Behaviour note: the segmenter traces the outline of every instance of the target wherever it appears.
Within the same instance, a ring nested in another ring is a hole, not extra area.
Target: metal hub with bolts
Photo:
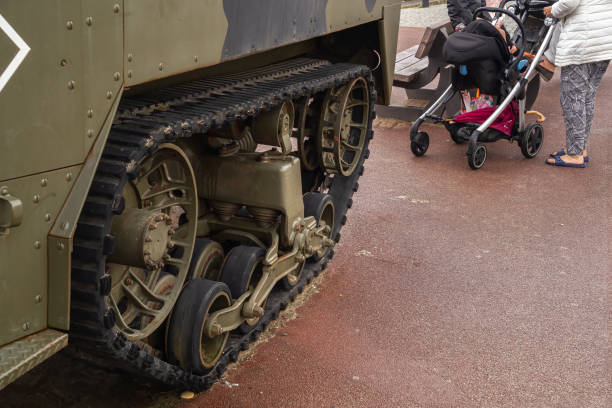
[[[172,220],[168,214],[157,211],[130,208],[125,210],[123,214],[114,219],[112,231],[115,237],[115,249],[109,258],[110,262],[142,267],[150,270],[154,270],[163,267],[164,261],[170,258],[168,251],[175,246],[171,238],[175,233]]]
[[[156,153],[139,163],[140,170],[136,177],[128,182],[122,192],[125,208],[122,213],[114,217],[111,232],[115,238],[112,252],[106,260],[106,273],[111,274],[112,286],[107,302],[114,311],[115,327],[130,339],[148,338],[163,322],[173,308],[187,275],[194,246],[197,224],[198,199],[194,173],[187,157],[180,147],[172,144],[162,144]],[[164,290],[160,290],[163,281]]]

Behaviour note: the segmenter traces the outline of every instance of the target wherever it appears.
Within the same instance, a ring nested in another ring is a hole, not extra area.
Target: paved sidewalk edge
[[[410,0],[402,2],[402,8],[422,8],[422,1],[420,0]],[[429,6],[433,6],[445,4],[447,3],[447,0],[430,0],[429,2]]]

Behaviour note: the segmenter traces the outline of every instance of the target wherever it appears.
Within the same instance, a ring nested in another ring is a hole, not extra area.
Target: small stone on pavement
[[[192,399],[195,397],[195,393],[191,391],[185,391],[180,394],[181,399],[188,400]]]

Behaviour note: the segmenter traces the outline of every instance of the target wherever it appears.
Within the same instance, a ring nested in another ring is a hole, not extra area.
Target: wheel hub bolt
[[[223,329],[222,326],[217,323],[214,323],[211,328],[210,333],[213,337],[215,337],[220,335],[223,333]]]
[[[253,315],[256,317],[262,317],[264,314],[264,310],[263,308],[259,306],[255,306],[253,309]]]

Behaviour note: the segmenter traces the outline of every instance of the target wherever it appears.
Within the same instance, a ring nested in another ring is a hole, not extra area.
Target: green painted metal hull
[[[269,0],[256,2],[247,0],[3,0],[0,4],[0,358],[7,362],[8,352],[26,345],[17,341],[47,328],[68,331],[70,326],[70,256],[75,227],[122,93],[154,89],[164,84],[208,76],[228,71],[235,72],[301,55],[322,53],[322,44],[334,35],[358,29],[377,38],[377,51],[381,56],[379,75],[381,102],[389,102],[399,17],[398,0]],[[343,46],[336,47],[327,45],[325,56],[344,60]],[[0,374],[6,383],[13,379],[2,364]],[[51,347],[37,358],[44,359],[60,347]],[[56,344],[57,338],[48,338],[49,345]]]

